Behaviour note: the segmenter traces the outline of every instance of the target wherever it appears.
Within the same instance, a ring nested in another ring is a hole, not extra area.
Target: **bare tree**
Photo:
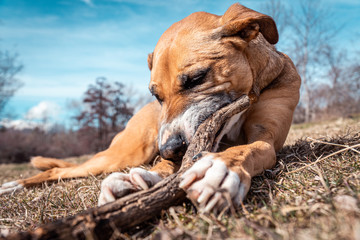
[[[325,56],[324,61],[325,65],[322,70],[324,73],[322,77],[325,80],[312,86],[312,94],[313,98],[312,109],[314,113],[313,116],[314,120],[319,120],[337,117],[351,116],[352,114],[360,112],[360,108],[359,104],[360,98],[360,66],[359,61],[355,58],[349,58],[345,50],[341,49],[336,49],[329,46],[323,49]]]
[[[341,61],[344,60],[344,54],[339,54],[335,56],[335,48],[333,42],[340,28],[334,28],[333,23],[332,12],[321,1],[301,0],[287,2],[279,0],[268,0],[264,6],[264,12],[272,16],[277,24],[280,35],[280,43],[281,47],[285,48],[294,62],[302,79],[301,99],[298,108],[296,109],[294,122],[310,121],[314,119],[316,111],[331,105],[335,109],[336,104],[327,101],[340,101],[345,102],[345,95],[339,93],[340,89],[344,90],[344,86],[339,82],[344,80],[342,77],[348,73]],[[338,92],[334,93],[335,89]]]
[[[119,130],[119,128],[123,128],[127,122],[133,114],[133,108],[129,106],[130,98],[131,97],[124,93],[125,87],[122,83],[118,82],[115,82],[115,84],[114,88],[110,89],[108,93],[108,95],[112,96],[112,100],[110,104],[109,112],[109,116],[111,124],[111,129],[115,132]]]
[[[346,116],[350,114],[355,113],[360,111],[359,103],[360,97],[360,66],[359,62],[354,59],[348,60],[346,56],[345,51],[337,51],[330,47],[327,51],[327,56],[329,67],[328,73],[327,73],[329,81],[329,88],[326,92],[328,97],[327,98],[327,102],[326,113],[335,116]]]
[[[10,99],[18,89],[22,86],[22,82],[15,76],[21,71],[23,67],[17,60],[17,55],[15,54],[13,55],[6,51],[0,51],[0,117],[6,105]]]
[[[97,140],[98,142],[96,150],[100,150],[105,148],[115,133],[122,130],[127,122],[133,114],[133,109],[128,105],[129,101],[124,92],[124,85],[118,82],[111,84],[103,77],[98,77],[96,81],[95,85],[90,85],[88,89],[85,93],[82,101],[84,105],[84,109],[75,118],[78,122],[81,128],[87,128],[91,127],[97,129]]]
[[[352,100],[350,94],[349,94],[351,90],[348,81],[344,78],[346,74],[346,68],[349,66],[345,66],[346,58],[344,51],[336,52],[333,48],[329,47],[326,50],[326,56],[329,67],[327,74],[328,82],[327,86],[329,87],[323,92],[326,97],[327,104],[326,109],[326,114],[341,116],[345,115],[349,112],[348,105]]]
[[[354,100],[355,98],[354,102],[356,106],[355,112],[360,112],[360,103],[359,105],[360,99],[360,61],[359,57],[356,57],[358,58],[354,60],[348,69],[346,77],[350,84],[350,88],[352,89],[351,94],[353,94]]]
[[[314,79],[321,79],[321,70],[324,65],[324,60],[327,56],[324,50],[332,47],[332,41],[340,29],[336,29],[330,24],[332,13],[321,1],[303,0],[298,0],[299,8],[292,12],[292,21],[290,25],[293,33],[292,36],[292,41],[293,49],[290,54],[302,78],[302,101],[305,112],[305,121],[311,121],[313,116],[312,115],[313,97],[312,86]]]

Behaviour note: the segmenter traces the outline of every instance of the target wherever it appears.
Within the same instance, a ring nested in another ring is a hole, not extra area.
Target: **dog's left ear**
[[[276,44],[278,41],[278,33],[276,25],[273,19],[269,16],[262,14],[236,3],[229,7],[229,8],[222,17],[221,22],[223,26],[221,32],[224,37],[238,36],[245,41],[248,42],[257,37],[257,36],[260,31],[267,41],[272,44]]]
[[[153,61],[153,53],[149,53],[148,56],[147,60],[148,64],[148,67],[151,72],[152,68],[153,63],[152,65]]]

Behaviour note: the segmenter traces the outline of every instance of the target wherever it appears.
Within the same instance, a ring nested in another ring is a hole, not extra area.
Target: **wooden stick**
[[[18,233],[8,236],[8,239],[107,239],[120,231],[124,231],[133,227],[160,214],[162,209],[167,209],[172,206],[180,203],[184,201],[186,196],[185,192],[179,187],[182,173],[192,166],[195,161],[192,157],[203,151],[211,151],[216,135],[221,129],[221,128],[232,116],[245,110],[250,106],[250,100],[246,95],[242,95],[239,99],[217,111],[200,125],[195,134],[182,161],[182,166],[178,172],[166,178],[148,190],[137,192],[119,199],[111,203],[85,211],[74,216],[68,217],[42,226],[33,231],[24,232]]]

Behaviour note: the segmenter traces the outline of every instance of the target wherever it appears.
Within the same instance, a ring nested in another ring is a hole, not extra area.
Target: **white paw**
[[[105,204],[116,200],[116,199],[133,192],[141,190],[146,190],[157,183],[163,179],[155,172],[147,171],[141,168],[134,168],[130,170],[129,174],[121,173],[118,172],[110,174],[107,178],[104,179],[101,185],[101,191],[98,202],[98,207]]]
[[[228,169],[224,162],[218,158],[214,158],[211,154],[207,154],[199,160],[189,169],[183,174],[180,186],[182,188],[186,191],[190,199],[197,202],[200,208],[205,212],[209,212],[212,210],[220,210],[230,204],[225,196],[224,192],[228,192],[228,195],[235,206],[239,206],[243,200],[249,187],[242,183],[237,173]]]
[[[17,181],[11,181],[13,182],[8,182],[1,185],[0,190],[0,195],[10,194],[23,189],[25,187],[22,185]]]

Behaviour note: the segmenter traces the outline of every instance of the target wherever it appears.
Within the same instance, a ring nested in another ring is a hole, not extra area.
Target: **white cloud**
[[[89,6],[93,7],[94,5],[92,1],[93,0],[79,0],[81,1],[88,5]]]
[[[33,129],[38,128],[46,131],[50,130],[53,126],[53,124],[51,123],[47,123],[45,124],[37,122],[22,119],[12,120],[8,119],[4,119],[0,121],[0,126],[2,126],[6,128],[11,128],[17,130]]]
[[[57,104],[53,102],[47,101],[43,101],[31,108],[25,115],[24,119],[18,119],[14,120],[8,119],[2,119],[0,122],[0,126],[3,126],[7,128],[11,128],[19,130],[30,129],[38,128],[47,131],[51,129],[56,121],[58,117],[61,112],[61,107]]]
[[[26,119],[32,121],[41,121],[45,123],[50,120],[54,120],[58,116],[60,111],[61,111],[61,107],[55,103],[46,101],[42,101],[37,105],[33,107],[26,113],[25,118]]]
[[[4,119],[0,121],[0,125],[5,127],[8,128],[12,128],[17,130],[32,129],[33,129],[39,126],[39,123],[31,122],[32,121],[27,121],[22,119],[14,120],[6,119]]]

